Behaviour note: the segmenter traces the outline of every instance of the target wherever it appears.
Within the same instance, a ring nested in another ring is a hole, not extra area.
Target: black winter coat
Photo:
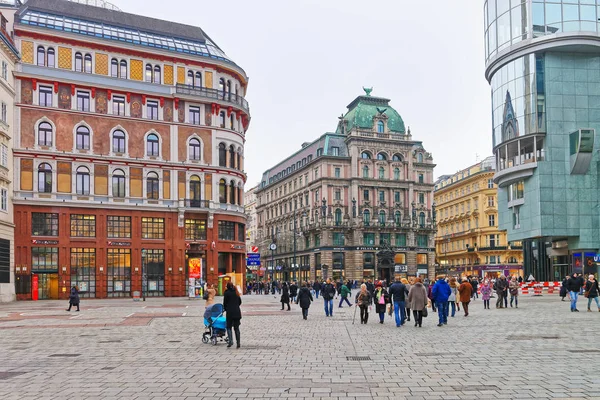
[[[316,291],[320,291],[322,286],[321,285],[319,282],[315,282],[313,285],[313,289]]]
[[[71,290],[69,298],[69,303],[73,305],[79,305],[80,302],[79,293],[76,288],[73,287]]]
[[[290,291],[289,289],[290,294],[292,297],[296,297],[298,289],[298,286],[294,284],[293,284],[289,286]]]
[[[289,303],[290,301],[289,289],[288,289],[287,285],[283,287],[282,291],[281,300],[279,300],[283,303]]]
[[[568,290],[574,292],[579,292],[582,285],[580,280],[577,278],[570,277],[567,281],[567,285],[566,285]]]
[[[588,298],[594,298],[598,297],[599,293],[599,290],[598,281],[594,281],[594,282],[588,280],[585,286],[585,291],[588,292]]]
[[[391,301],[394,302],[404,302],[408,293],[408,290],[404,284],[399,282],[394,282],[389,289],[389,293]]]
[[[235,288],[231,288],[226,290],[224,294],[223,305],[224,309],[226,313],[226,320],[242,319],[241,311],[240,307],[242,303],[241,297],[237,295]]]
[[[331,284],[325,284],[322,289],[322,297],[326,300],[331,300],[334,298],[336,291],[335,287]]]
[[[308,288],[304,287],[301,287],[298,294],[297,303],[299,304],[302,309],[307,309],[311,306],[310,305],[313,300],[313,298]]]

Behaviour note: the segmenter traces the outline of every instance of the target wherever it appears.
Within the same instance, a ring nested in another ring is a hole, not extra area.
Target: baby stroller
[[[223,308],[222,304],[214,304],[206,308],[204,315],[204,323],[206,330],[202,336],[202,343],[209,343],[209,341],[214,345],[216,345],[218,340],[229,342],[229,339],[226,332],[226,319],[223,315]]]

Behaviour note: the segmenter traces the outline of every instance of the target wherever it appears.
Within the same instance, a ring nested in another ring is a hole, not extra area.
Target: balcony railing
[[[188,208],[210,208],[210,201],[208,200],[187,199],[186,199],[185,200],[185,207]]]
[[[249,106],[247,101],[241,96],[236,94],[224,92],[222,90],[199,87],[185,84],[176,84],[176,93],[181,94],[205,98],[208,99],[219,100],[236,106],[249,113]]]
[[[492,246],[490,247],[482,247],[478,248],[478,251],[498,251],[507,250],[507,246]]]

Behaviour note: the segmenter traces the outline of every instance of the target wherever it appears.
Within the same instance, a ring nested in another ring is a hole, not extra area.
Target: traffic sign
[[[247,258],[252,259],[260,259],[260,253],[248,253],[247,256]]]
[[[251,249],[251,253],[258,253],[259,250],[257,246],[252,246]]]

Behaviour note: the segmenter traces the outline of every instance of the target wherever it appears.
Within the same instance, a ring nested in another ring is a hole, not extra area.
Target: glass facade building
[[[596,132],[600,130],[600,39],[599,34],[600,0],[488,0],[484,2],[486,77],[491,86],[493,147],[497,165],[494,180],[498,185],[498,207],[500,228],[507,230],[509,241],[523,241],[525,274],[541,281],[562,280],[564,274],[572,272],[597,273],[595,260],[600,244],[600,225],[598,163]]]

